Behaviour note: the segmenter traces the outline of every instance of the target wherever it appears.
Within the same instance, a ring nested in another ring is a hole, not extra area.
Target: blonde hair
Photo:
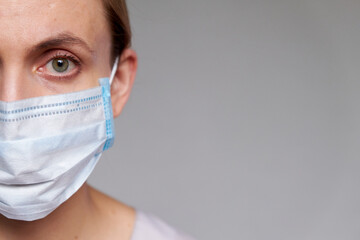
[[[117,56],[121,55],[124,49],[131,47],[131,31],[128,11],[127,7],[126,0],[102,0],[104,5],[106,16],[109,22],[111,31],[112,38],[112,42],[111,63],[112,64]]]

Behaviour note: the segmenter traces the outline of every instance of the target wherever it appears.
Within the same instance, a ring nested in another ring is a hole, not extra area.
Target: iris
[[[55,71],[60,72],[64,72],[68,69],[69,65],[69,61],[67,59],[63,58],[57,58],[52,60],[52,67],[53,67]]]

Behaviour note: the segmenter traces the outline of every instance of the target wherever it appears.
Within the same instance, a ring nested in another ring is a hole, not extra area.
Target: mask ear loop
[[[113,82],[113,78],[114,78],[118,67],[119,57],[117,56],[114,63],[111,73],[109,81],[110,87],[112,83]]]

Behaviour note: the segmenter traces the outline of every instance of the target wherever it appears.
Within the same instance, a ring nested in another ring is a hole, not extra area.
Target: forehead
[[[101,0],[0,0],[0,40],[3,46],[8,45],[18,45],[18,47],[27,46],[40,41],[51,36],[64,32],[71,33],[87,41],[90,46],[94,45],[98,39],[109,33],[108,26],[105,16]]]

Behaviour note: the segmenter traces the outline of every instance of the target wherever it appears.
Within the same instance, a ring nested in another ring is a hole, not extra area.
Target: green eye
[[[67,59],[63,58],[57,58],[52,60],[52,66],[55,71],[61,73],[67,71],[69,67],[69,61]]]
[[[81,64],[77,63],[75,59],[74,60],[69,56],[65,56],[60,55],[62,56],[56,56],[51,59],[48,61],[43,69],[46,73],[55,76],[59,76],[64,77],[75,72],[73,71],[80,68],[76,66]]]

